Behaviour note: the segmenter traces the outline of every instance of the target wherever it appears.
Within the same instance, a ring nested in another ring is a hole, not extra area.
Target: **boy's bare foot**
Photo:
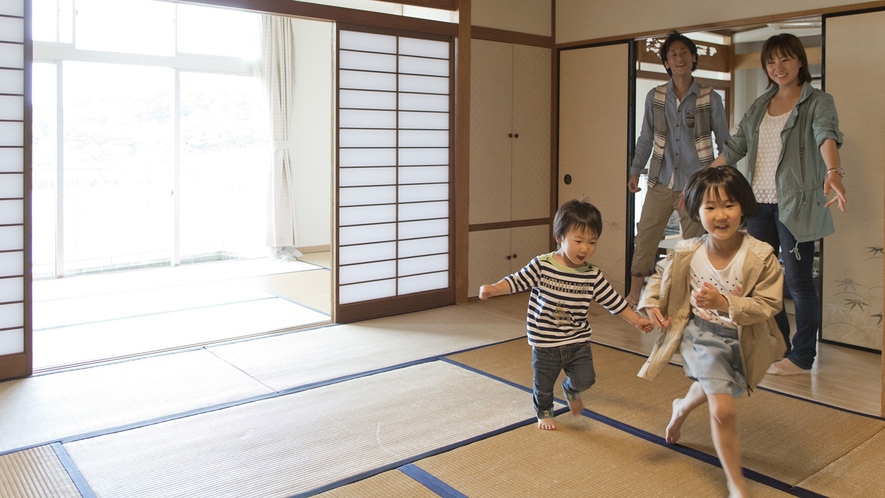
[[[584,410],[584,406],[580,395],[575,396],[573,400],[566,394],[566,399],[570,412],[574,416],[580,416]]]
[[[677,398],[672,403],[672,412],[671,419],[666,429],[666,441],[670,444],[676,444],[680,438],[681,427],[688,413],[682,413],[681,406],[682,398]]]
[[[553,418],[538,418],[538,428],[544,430],[555,430],[556,428]]]

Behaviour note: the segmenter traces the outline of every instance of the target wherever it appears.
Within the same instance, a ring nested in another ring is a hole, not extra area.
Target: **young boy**
[[[587,262],[595,251],[598,238],[602,230],[601,213],[591,204],[582,200],[572,200],[561,206],[554,217],[554,236],[559,245],[557,252],[537,256],[522,269],[492,285],[481,285],[478,298],[483,299],[532,289],[527,312],[527,336],[533,351],[532,365],[534,374],[533,397],[540,429],[551,430],[556,429],[553,417],[554,385],[561,370],[567,372],[562,387],[572,415],[580,415],[584,407],[579,394],[595,384],[595,373],[590,346],[591,327],[587,319],[590,302],[595,300],[613,314],[619,315],[645,333],[653,329],[652,322],[634,311],[623,297],[613,289],[599,269]]]

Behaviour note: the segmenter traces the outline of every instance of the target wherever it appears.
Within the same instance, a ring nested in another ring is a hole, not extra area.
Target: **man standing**
[[[639,191],[639,176],[648,161],[648,188],[638,225],[631,271],[631,286],[627,300],[634,306],[638,303],[644,279],[654,272],[657,249],[673,211],[679,212],[682,238],[692,238],[705,234],[701,224],[693,221],[680,205],[681,193],[686,182],[691,175],[714,161],[713,139],[711,135],[715,135],[717,150],[722,151],[725,143],[730,137],[723,104],[720,96],[710,88],[698,83],[691,74],[697,68],[698,52],[694,41],[673,30],[661,47],[660,55],[663,65],[671,77],[670,81],[653,89],[648,93],[645,104],[645,114],[630,171],[628,190],[634,193]]]

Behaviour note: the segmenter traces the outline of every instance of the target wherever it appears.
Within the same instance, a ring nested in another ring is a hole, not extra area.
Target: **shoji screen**
[[[29,117],[25,96],[29,81],[26,75],[30,43],[26,34],[29,30],[25,21],[26,0],[10,0],[0,2],[0,379],[27,375],[31,373],[29,338],[25,318],[28,314],[30,300],[28,294],[30,276],[27,229],[28,207],[26,200],[26,146],[29,142]]]
[[[339,34],[338,87],[338,207],[337,212],[338,322],[453,303],[451,260],[451,172],[452,40],[438,40],[340,29]]]

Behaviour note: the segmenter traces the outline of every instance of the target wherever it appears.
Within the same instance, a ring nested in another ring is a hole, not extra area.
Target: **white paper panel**
[[[24,297],[23,287],[24,285],[24,279],[19,277],[20,278],[12,278],[0,279],[0,303],[6,303],[16,301],[23,301]]]
[[[12,303],[0,305],[0,329],[6,329],[16,327],[23,327],[24,323],[24,303]]]
[[[393,224],[384,224],[380,225],[374,225],[351,227],[343,227],[339,229],[339,243],[341,246],[362,244],[391,241],[396,240],[396,226]]]
[[[374,204],[386,204],[396,202],[396,187],[391,186],[389,187],[365,187],[343,188],[339,190],[339,206],[345,206],[363,205]]]
[[[392,55],[388,55],[358,52],[340,51],[340,69],[349,69],[395,73],[396,69],[396,56]]]
[[[339,84],[341,88],[371,90],[396,91],[397,85],[396,75],[391,73],[369,72],[363,71],[359,72],[343,70],[339,72]]]
[[[339,47],[342,49],[351,49],[375,52],[396,53],[396,37],[385,35],[376,34],[351,31],[340,31]]]
[[[24,120],[24,99],[20,96],[6,96],[0,95],[0,120]]]
[[[404,184],[433,183],[444,183],[449,181],[449,168],[446,166],[432,166],[430,167],[410,167],[400,168],[399,173],[399,183]]]
[[[23,123],[17,122],[0,122],[0,146],[12,146],[23,147]]]
[[[399,275],[403,276],[434,272],[439,271],[448,270],[449,266],[449,256],[447,254],[404,259],[399,259]]]
[[[444,220],[434,220],[411,222],[399,223],[399,239],[408,239],[448,235],[448,219]]]
[[[350,110],[340,110],[339,117],[339,126],[342,128],[396,128],[397,122],[397,117],[394,111]]]
[[[0,251],[16,250],[20,251],[24,249],[24,226],[6,226],[4,227],[0,227]]]
[[[445,95],[427,95],[408,93],[402,93],[399,97],[400,110],[413,111],[428,111],[447,112],[449,109],[449,96]]]
[[[23,172],[23,148],[4,148],[0,150],[0,172]]]
[[[15,354],[24,352],[24,333],[23,329],[0,330],[0,355],[4,355]]]
[[[396,149],[341,149],[339,152],[339,164],[342,168],[347,167],[374,166],[394,166],[396,163]]]
[[[0,17],[0,41],[22,42],[24,38],[24,22],[22,18]]]
[[[396,205],[383,205],[381,206],[347,207],[339,209],[339,226],[361,225],[366,224],[388,223],[396,221]]]
[[[23,200],[0,200],[0,225],[9,224],[23,224]]]
[[[415,92],[447,95],[449,92],[449,79],[440,77],[405,75],[399,75],[399,90],[403,92]]]
[[[399,147],[422,147],[426,148],[447,147],[449,143],[449,131],[410,130],[399,130]]]
[[[383,262],[370,263],[348,266],[340,266],[339,271],[339,284],[342,285],[396,277],[396,261],[381,261]]]
[[[400,56],[399,61],[399,72],[404,73],[418,75],[438,76],[449,77],[449,61],[447,60]]]
[[[447,253],[449,249],[449,241],[448,237],[437,237],[433,238],[427,238],[399,241],[399,256],[403,258],[423,255]]]
[[[24,55],[23,46],[20,44],[0,43],[0,67],[11,68],[24,68]]]
[[[5,199],[22,198],[24,190],[24,182],[22,174],[5,174],[0,177],[0,198]]]
[[[401,54],[429,57],[444,59],[448,59],[450,51],[448,42],[411,38],[401,37],[399,44],[399,50]]]
[[[353,129],[340,129],[339,144],[342,147],[370,147],[374,146],[381,147],[395,147],[397,143],[397,135],[396,130]]]
[[[438,273],[399,278],[399,294],[401,295],[447,288],[449,284],[448,277],[448,272],[442,272]]]
[[[339,250],[339,265],[345,265],[384,260],[396,258],[396,242],[386,242],[384,243],[370,244],[342,247]]]
[[[405,166],[434,165],[449,165],[449,149],[445,148],[427,149],[423,148],[421,149],[399,149],[399,164]]]
[[[403,186],[399,186],[399,198],[400,202],[411,202],[434,201],[444,200],[448,199],[449,184],[433,184],[431,185]]]
[[[396,280],[386,280],[356,284],[339,286],[339,304],[346,304],[396,296]]]
[[[449,130],[449,114],[445,112],[399,112],[399,127],[402,129],[432,129]]]
[[[24,256],[22,251],[15,251],[17,252],[0,253],[0,277],[5,277],[22,276],[24,273]]]
[[[396,93],[362,91],[356,90],[341,90],[339,93],[339,107],[344,108],[369,109],[388,109],[392,110],[396,109]]]
[[[429,203],[399,204],[399,220],[406,221],[439,218],[447,218],[449,213],[449,207],[448,202],[433,202]]]
[[[0,69],[0,93],[9,94],[23,94],[24,82],[24,72],[20,70]]]
[[[341,168],[339,175],[339,186],[344,187],[378,185],[391,185],[396,183],[397,179],[396,172],[396,168]]]

